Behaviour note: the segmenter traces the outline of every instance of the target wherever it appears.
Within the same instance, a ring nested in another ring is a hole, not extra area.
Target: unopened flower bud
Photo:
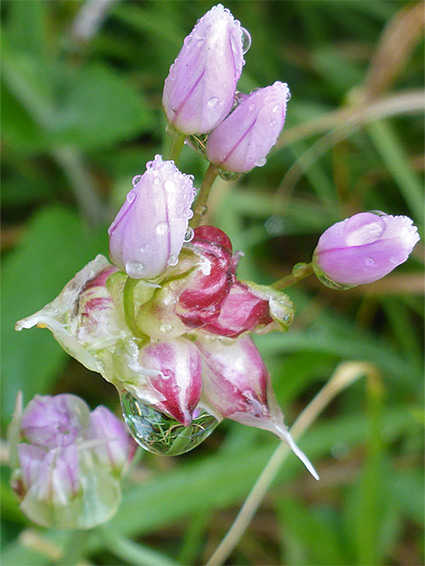
[[[276,82],[273,85],[257,90],[246,96],[229,116],[213,130],[208,138],[206,146],[206,155],[210,162],[222,169],[240,173],[249,171],[255,167],[264,165],[267,154],[274,145],[284,125],[287,101],[289,97],[289,91],[286,83]]]
[[[230,12],[221,5],[217,5],[207,12],[198,22],[186,40],[165,81],[162,101],[169,123],[178,131],[187,135],[197,134],[208,132],[220,123],[231,110],[237,82],[241,74],[243,63],[242,29],[238,21],[235,21]]]
[[[212,338],[199,339],[196,343],[201,353],[204,365],[203,382],[203,398],[206,402],[205,407],[209,406],[220,415],[243,424],[270,431],[286,442],[317,479],[317,474],[309,461],[294,443],[291,436],[284,423],[282,413],[273,394],[270,377],[259,352],[251,338],[245,335],[231,344]]]
[[[175,265],[183,244],[191,213],[190,208],[195,194],[191,177],[180,172],[172,161],[164,161],[158,154],[153,161],[148,163],[146,172],[139,179],[135,179],[135,186],[128,194],[126,200],[109,229],[110,257],[116,265],[134,279],[151,279],[157,277],[170,265]]]
[[[135,451],[136,445],[127,432],[124,422],[116,417],[110,410],[103,406],[99,406],[90,413],[90,421],[86,436],[87,440],[93,440],[93,451],[98,462],[107,469],[111,471],[119,476],[126,468],[133,456]]]
[[[68,394],[54,396],[36,396],[23,412],[20,397],[8,433],[11,457],[10,464],[13,469],[12,486],[21,500],[21,510],[33,521],[42,526],[73,529],[90,528],[108,520],[117,510],[120,498],[120,485],[115,477],[129,461],[134,453],[134,443],[125,432],[124,426],[105,408],[101,407],[90,415],[87,405],[78,397]]]
[[[140,388],[128,386],[127,390],[136,394],[138,398],[148,402],[186,426],[191,423],[194,411],[199,401],[202,387],[201,374],[201,362],[198,350],[193,343],[185,339],[176,339],[162,342],[154,342],[141,349],[139,359],[140,365],[148,370],[151,375],[140,384]]]
[[[419,239],[417,229],[413,224],[411,219],[405,216],[391,216],[380,213],[369,212],[357,214],[328,228],[321,236],[313,255],[313,266],[315,274],[327,286],[341,289],[374,282],[391,272],[394,268],[406,261],[413,248]]]

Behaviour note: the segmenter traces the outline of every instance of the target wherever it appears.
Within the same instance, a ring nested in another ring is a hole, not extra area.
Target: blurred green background
[[[203,1],[119,1],[101,2],[6,0],[2,1],[2,297],[2,420],[4,434],[19,388],[26,404],[34,394],[72,392],[82,396],[93,407],[100,403],[120,411],[115,389],[68,357],[45,330],[13,332],[14,322],[50,302],[74,273],[98,253],[107,254],[106,229],[131,187],[131,180],[157,152],[166,155],[169,145],[161,103],[162,83],[193,23],[213,5]],[[329,225],[358,211],[376,209],[411,216],[423,232],[423,4],[398,1],[246,1],[224,3],[253,36],[239,88],[243,93],[279,80],[287,82],[292,92],[284,131],[267,164],[234,182],[216,181],[206,220],[226,230],[244,255],[238,276],[266,284],[289,273],[296,261],[309,261],[320,233]],[[261,507],[227,564],[268,565],[418,565],[423,563],[423,428],[424,420],[422,374],[423,316],[423,247],[420,242],[409,261],[380,282],[343,292],[332,291],[309,279],[288,292],[298,310],[290,333],[268,335],[256,340],[272,373],[274,391],[290,425],[343,361],[364,360],[378,368],[378,379],[362,378],[336,398],[300,443],[322,477],[316,483],[292,455],[285,463]],[[201,447],[184,456],[166,459],[146,453],[130,477],[120,511],[107,525],[91,534],[84,553],[86,564],[203,564],[229,529],[243,500],[278,443],[270,434],[225,421]],[[4,441],[1,448],[3,566],[58,563],[69,534],[36,528],[24,518],[8,485],[7,450]],[[178,165],[200,182],[207,163],[186,147]]]

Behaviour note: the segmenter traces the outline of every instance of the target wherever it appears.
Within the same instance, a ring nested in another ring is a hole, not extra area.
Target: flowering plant
[[[80,270],[53,301],[34,314],[19,321],[15,328],[47,327],[67,353],[114,385],[119,394],[124,422],[138,445],[155,454],[174,456],[185,453],[202,443],[224,418],[273,433],[291,448],[317,480],[318,474],[289,431],[273,391],[272,379],[252,336],[288,331],[294,319],[295,306],[283,290],[313,273],[328,288],[345,289],[379,280],[406,260],[419,239],[416,227],[407,216],[392,216],[379,212],[360,212],[329,227],[319,239],[310,264],[296,264],[292,274],[267,286],[239,278],[238,267],[244,253],[234,250],[229,236],[217,227],[203,223],[210,191],[218,175],[228,178],[264,165],[284,126],[289,98],[288,84],[278,81],[245,95],[236,90],[243,69],[248,34],[227,10],[219,4],[202,17],[186,40],[165,81],[162,102],[172,140],[169,156],[156,155],[146,165],[146,170],[134,178],[122,206],[109,228],[109,260],[100,254]],[[21,499],[21,509],[34,521],[47,526],[86,529],[107,520],[115,511],[119,500],[121,475],[132,457],[134,447],[121,422],[103,407],[90,413],[84,402],[68,394],[50,398],[36,397],[24,412],[18,408],[10,429],[14,489]],[[193,176],[179,170],[178,161],[185,143],[209,163],[199,190]],[[45,438],[50,423],[54,423],[56,433]],[[105,490],[113,501],[102,500]],[[90,495],[92,507],[86,508]]]

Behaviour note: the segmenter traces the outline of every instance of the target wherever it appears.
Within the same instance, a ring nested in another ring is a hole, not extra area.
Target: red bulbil
[[[192,311],[190,315],[196,315],[199,310],[210,309],[221,302],[229,291],[234,279],[232,260],[232,245],[227,235],[219,229],[211,226],[203,226],[195,229],[193,239],[191,243],[210,265],[204,267],[200,267],[194,277],[179,297],[179,306],[183,309]],[[183,321],[187,313],[182,313]]]

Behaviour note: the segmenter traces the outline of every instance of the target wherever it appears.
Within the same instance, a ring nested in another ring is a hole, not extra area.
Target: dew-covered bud
[[[106,408],[100,407],[91,414],[87,405],[80,398],[70,394],[54,396],[36,396],[23,412],[19,395],[15,413],[8,430],[10,454],[10,464],[13,469],[11,484],[21,501],[21,510],[35,523],[48,527],[72,529],[91,528],[108,520],[118,508],[120,497],[120,484],[116,477],[134,453],[134,444],[125,431],[124,426]]]
[[[273,85],[254,91],[249,95],[242,98],[241,102],[231,114],[211,132],[206,145],[206,155],[210,162],[222,169],[240,173],[249,171],[256,166],[261,166],[265,164],[267,155],[276,142],[284,124],[289,91],[286,83],[276,82]]]
[[[148,402],[159,410],[164,412],[186,426],[191,423],[194,411],[200,399],[202,385],[201,376],[201,362],[198,350],[193,343],[185,339],[176,339],[162,342],[154,342],[141,349],[139,357],[140,365],[150,371],[150,377],[140,382],[139,387],[128,386],[127,390],[134,394],[140,399]]]
[[[248,34],[233,17],[231,13],[220,4],[210,10],[199,20],[186,40],[165,81],[162,102],[169,123],[178,131],[187,135],[206,133],[215,127],[225,118],[232,108],[237,82],[241,74],[243,63],[243,33]]]
[[[158,154],[153,161],[148,163],[144,174],[133,179],[134,187],[128,194],[125,202],[108,230],[111,261],[132,278],[137,279],[152,279],[164,272],[168,266],[176,264],[184,241],[189,219],[192,214],[190,208],[195,194],[191,176],[181,173],[171,161],[164,161]]]
[[[229,344],[218,339],[210,338],[197,339],[196,343],[202,355],[203,367],[203,393],[204,407],[224,418],[228,418],[243,424],[270,431],[289,444],[294,453],[300,458],[312,474],[317,477],[314,469],[306,457],[294,443],[284,423],[283,415],[276,401],[267,369],[256,346],[249,336],[244,336]]]
[[[397,266],[406,261],[419,239],[418,232],[411,219],[405,216],[392,216],[381,213],[369,212],[357,214],[328,228],[321,236],[313,255],[313,264],[314,272],[321,282],[330,287],[340,289],[349,288],[357,285],[371,283],[383,277],[392,271]]]

